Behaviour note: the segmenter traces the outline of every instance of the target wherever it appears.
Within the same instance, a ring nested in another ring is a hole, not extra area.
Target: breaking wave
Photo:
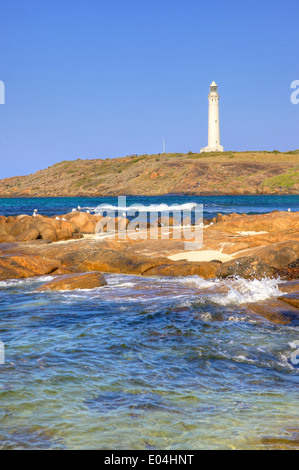
[[[89,210],[95,212],[95,214],[99,214],[105,211],[120,211],[127,212],[131,211],[146,212],[170,212],[175,211],[190,210],[194,209],[197,205],[196,203],[172,204],[174,205],[162,204],[152,204],[150,205],[134,204],[126,206],[119,206],[107,204],[102,204],[98,206],[94,207],[84,207],[84,209]]]
[[[215,303],[222,306],[235,305],[239,305],[249,303],[253,303],[277,297],[282,294],[278,286],[279,280],[275,279],[265,278],[261,280],[256,279],[250,280],[239,278],[224,280],[216,279],[206,280],[197,276],[187,276],[189,277],[178,279],[181,284],[201,290],[207,290],[207,295],[202,296],[201,301]],[[209,293],[209,289],[213,291],[213,293]]]
[[[249,303],[253,303],[266,300],[270,298],[278,297],[281,293],[279,289],[277,280],[267,278],[260,280],[256,279],[252,280],[247,280],[240,278],[238,278],[233,280],[223,281],[229,292],[215,295],[210,300],[220,305],[226,306],[227,305],[239,305]]]

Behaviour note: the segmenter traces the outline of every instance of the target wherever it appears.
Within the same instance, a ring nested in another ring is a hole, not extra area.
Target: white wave
[[[122,288],[135,287],[136,285],[136,283],[129,282],[125,283],[115,284],[109,284],[109,281],[108,283],[109,287]]]
[[[208,321],[212,320],[212,316],[211,313],[208,312],[204,313],[203,313],[198,316],[204,321]]]
[[[6,288],[14,286],[20,286],[23,284],[34,284],[42,282],[47,282],[53,279],[53,276],[48,275],[50,276],[45,275],[45,276],[32,277],[28,278],[14,279],[10,279],[2,281],[0,281],[0,288],[2,287]]]
[[[217,286],[221,285],[222,281],[218,279],[213,279],[207,280],[196,275],[192,276],[187,276],[182,278],[178,278],[177,281],[178,282],[182,284],[190,287],[194,287],[200,289],[206,289],[213,288]],[[171,282],[175,282],[172,279]]]
[[[134,204],[126,206],[118,206],[107,204],[102,204],[98,206],[94,207],[85,207],[82,209],[90,210],[98,214],[107,211],[120,211],[127,212],[131,211],[146,212],[170,212],[175,211],[190,210],[194,209],[197,205],[196,203],[172,204],[174,205],[162,204],[152,204],[147,206],[140,204]]]
[[[253,303],[277,297],[282,294],[278,287],[278,280],[266,278],[261,280],[256,279],[252,280],[246,280],[242,278],[232,280],[224,281],[223,282],[228,289],[228,293],[217,294],[209,297],[210,300],[217,304],[225,306],[232,305],[239,305],[249,303]]]
[[[246,322],[248,321],[246,317],[230,316],[228,319],[228,321],[237,322]],[[252,322],[255,323],[257,322]]]
[[[257,302],[277,297],[282,294],[278,286],[281,281],[267,278],[260,280],[256,279],[252,280],[247,280],[242,278],[238,278],[226,280],[214,279],[207,280],[195,275],[182,278],[178,278],[174,281],[173,279],[164,279],[164,282],[178,282],[188,287],[207,291],[207,295],[201,293],[200,298],[196,299],[201,303],[210,302],[225,306],[232,305],[238,305]],[[212,289],[212,293],[208,291]],[[191,305],[193,301],[189,301]]]

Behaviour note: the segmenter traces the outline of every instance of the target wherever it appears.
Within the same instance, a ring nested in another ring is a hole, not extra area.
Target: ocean
[[[153,210],[165,210],[171,207],[178,208],[184,205],[203,204],[204,210],[204,217],[208,218],[212,218],[219,213],[232,213],[230,212],[253,214],[272,212],[273,210],[286,211],[290,208],[293,211],[299,211],[299,195],[249,196],[201,196],[179,195],[167,195],[165,196],[129,196],[126,198],[127,206],[142,207],[142,209],[152,207]],[[58,197],[56,198],[0,198],[0,215],[6,215],[4,216],[26,214],[31,215],[36,208],[41,215],[53,216],[67,213],[80,206],[82,210],[89,209],[93,210],[100,206],[110,205],[114,207],[118,206],[118,197],[97,197],[93,198],[81,197]]]
[[[138,276],[106,274],[107,286],[87,291],[41,292],[35,290],[51,277],[0,282],[0,340],[5,344],[5,364],[0,364],[0,449],[248,449],[299,448],[298,408],[299,388],[298,366],[291,359],[299,339],[299,317],[289,312],[286,304],[284,315],[285,322],[273,322],[250,309],[253,303],[274,299],[280,294],[278,280],[204,280],[196,276],[181,278],[145,278]],[[299,210],[299,196],[234,196],[200,197],[171,195],[163,197],[128,197],[127,204],[147,206],[204,203],[204,217],[211,218],[219,212],[261,213],[276,210]],[[117,205],[117,198],[39,198],[35,199],[0,199],[0,215],[31,214],[35,208],[44,215],[59,215],[70,211],[78,206],[92,210],[103,204]]]

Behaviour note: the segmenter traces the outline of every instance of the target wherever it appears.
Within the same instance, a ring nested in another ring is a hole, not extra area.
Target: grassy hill
[[[299,150],[285,153],[275,152],[232,152],[199,154],[195,153],[181,154],[162,154],[133,156],[111,159],[64,161],[30,175],[13,177],[0,180],[0,197],[82,196],[155,195],[174,193],[207,194],[273,194],[277,193],[292,194],[299,193]]]

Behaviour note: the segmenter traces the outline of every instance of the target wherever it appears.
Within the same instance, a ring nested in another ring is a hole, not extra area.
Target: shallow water
[[[5,343],[6,363],[0,366],[0,449],[28,448],[166,449],[194,449],[299,448],[298,413],[299,370],[291,362],[291,355],[298,340],[299,317],[285,307],[286,324],[272,323],[249,308],[255,302],[263,302],[279,296],[279,287],[275,281],[206,281],[195,276],[182,279],[165,279],[107,274],[108,286],[90,291],[58,292],[35,292],[36,288],[51,277],[0,282],[0,340]],[[299,210],[299,196],[228,196],[202,197],[169,195],[161,197],[128,197],[127,205],[166,208],[174,204],[204,203],[204,217],[214,217],[218,212],[261,213],[275,210]],[[85,210],[99,210],[99,204],[117,205],[117,198],[17,198],[0,200],[0,213],[5,215],[30,214],[37,208],[40,214],[50,215],[66,213],[79,205]]]
[[[6,363],[0,366],[0,440],[2,448],[30,448],[165,449],[200,449],[293,448],[298,446],[298,418],[299,378],[298,369],[291,363],[292,345],[299,340],[299,318],[293,317],[288,325],[274,324],[250,311],[250,303],[276,297],[280,293],[276,281],[206,281],[195,276],[182,279],[147,278],[123,275],[107,275],[108,286],[87,291],[59,292],[35,292],[36,288],[47,281],[48,277],[0,283],[0,340],[5,343]]]

